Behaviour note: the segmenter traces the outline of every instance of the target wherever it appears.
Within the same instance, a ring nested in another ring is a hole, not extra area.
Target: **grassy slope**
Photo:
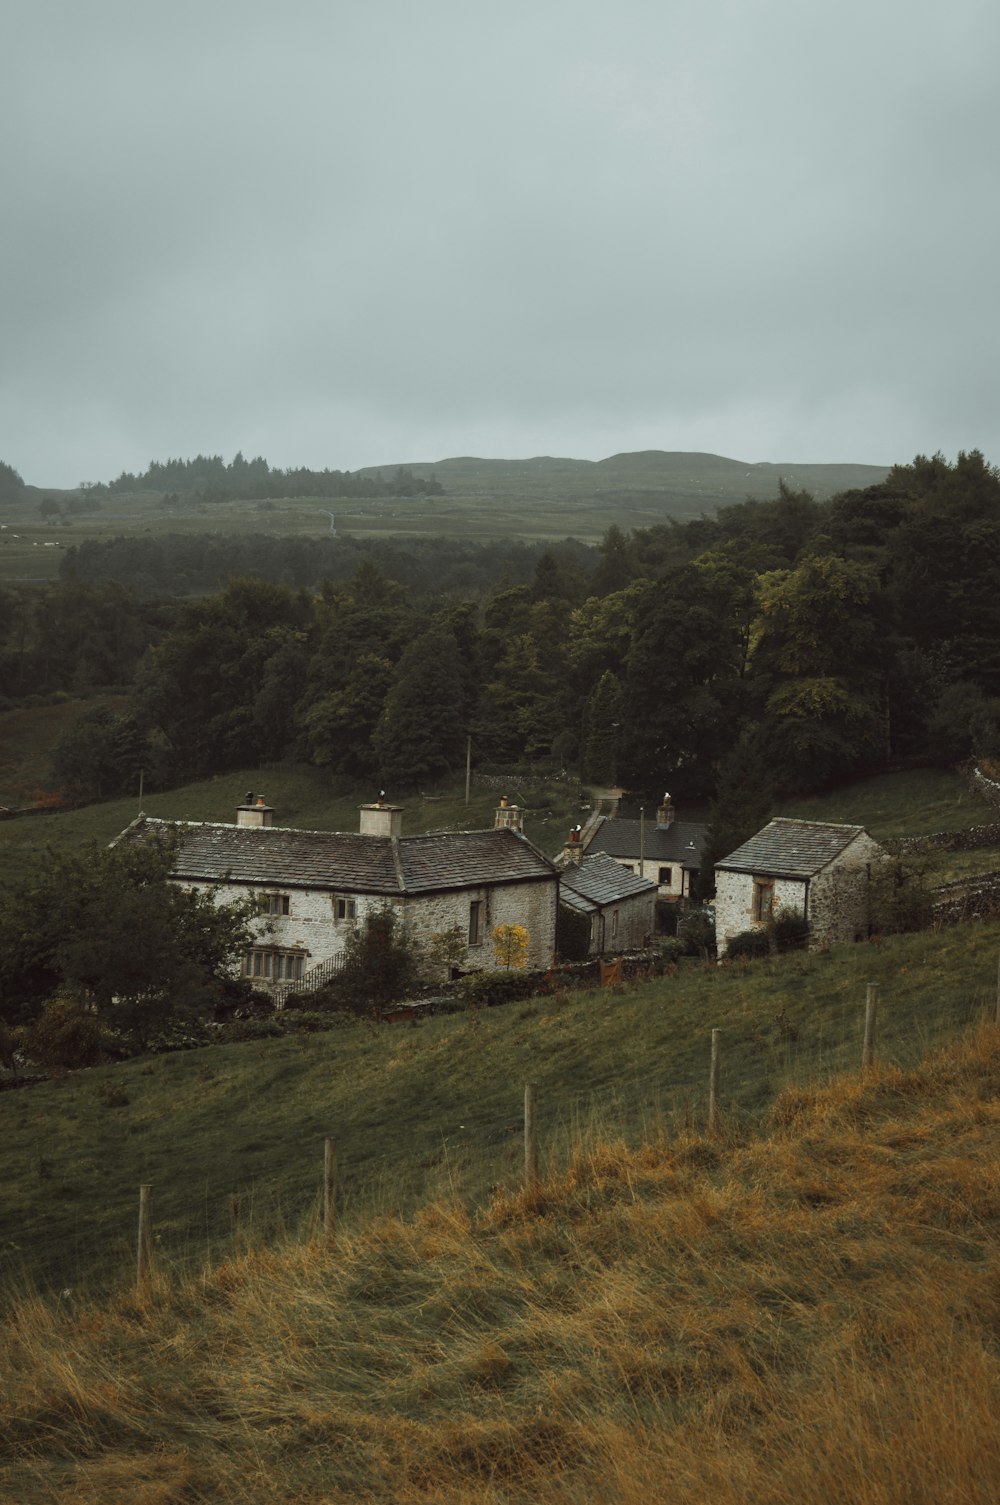
[[[346,795],[333,793],[329,773],[306,764],[282,764],[225,773],[163,793],[144,793],[141,807],[147,815],[168,819],[230,822],[247,789],[262,793],[275,808],[275,824],[305,829],[357,831],[359,804],[377,794],[375,787]],[[138,791],[134,796],[76,809],[0,822],[0,870],[6,880],[20,882],[30,876],[46,846],[74,849],[90,840],[107,844],[135,818],[139,809]],[[482,829],[492,827],[498,796],[495,791],[473,788],[468,806],[465,802],[463,785],[436,797],[417,794],[404,797],[404,831],[410,834],[449,829]],[[559,851],[569,827],[581,818],[574,784],[518,787],[512,783],[508,797],[528,806],[525,833],[547,853]],[[11,716],[33,717],[37,712],[14,712]]]
[[[1000,928],[982,924],[745,967],[694,963],[672,976],[616,992],[582,992],[479,1013],[435,1018],[418,1027],[353,1025],[320,1035],[214,1047],[73,1074],[66,1079],[0,1095],[0,1133],[5,1151],[6,1246],[0,1268],[11,1274],[23,1266],[44,1283],[76,1285],[127,1272],[138,1183],[152,1182],[161,1248],[170,1258],[215,1257],[230,1246],[230,1198],[240,1197],[242,1218],[261,1231],[300,1226],[314,1215],[324,1136],[338,1139],[343,1203],[349,1214],[409,1209],[425,1197],[454,1192],[476,1203],[518,1174],[523,1083],[536,1080],[546,1155],[557,1159],[588,1124],[637,1142],[659,1126],[703,1121],[711,1028],[723,1031],[722,1096],[726,1111],[742,1121],[762,1112],[785,1080],[814,1080],[858,1061],[866,983],[875,979],[882,988],[880,1048],[884,1058],[910,1063],[933,1041],[981,1011],[994,997]],[[126,1095],[120,1106],[107,1099],[111,1087]]]
[[[792,1505],[831,1500],[847,1505],[993,1505],[1000,1468],[997,1332],[1000,1328],[1000,1032],[991,1025],[910,1073],[881,1069],[862,1084],[854,1075],[820,1091],[789,1091],[776,1103],[767,1138],[655,1136],[635,1151],[609,1136],[578,1149],[570,1165],[530,1194],[501,1194],[475,1219],[446,1198],[406,1222],[388,1219],[342,1233],[332,1250],[312,1245],[236,1255],[200,1279],[100,1308],[16,1300],[2,1332],[0,1493],[23,1504],[125,1501],[155,1505],[368,1501],[408,1505],[645,1505],[668,1497],[673,1505]]]
[[[844,821],[865,824],[875,837],[927,834],[991,822],[997,815],[957,774],[941,770],[916,770],[863,780],[819,797],[789,803],[780,813],[808,819]],[[357,830],[357,805],[374,792],[360,790],[348,796],[332,796],[329,775],[309,765],[282,764],[218,775],[165,793],[144,795],[142,805],[147,814],[172,819],[229,820],[247,788],[263,791],[276,808],[278,824],[314,829]],[[76,810],[0,822],[0,870],[6,879],[17,882],[29,875],[45,845],[78,846],[89,839],[107,843],[133,819],[140,808],[137,795]],[[47,777],[48,756],[60,729],[84,704],[10,711],[1,717],[0,804],[6,786],[13,804]],[[481,828],[492,823],[496,794],[474,788],[469,808],[464,804],[464,786],[456,787],[442,799],[413,798],[406,801],[405,830],[414,833],[437,829]],[[545,852],[556,854],[569,826],[581,818],[571,785],[539,789],[510,787],[509,797],[530,805],[525,831]],[[995,866],[998,853],[968,854],[975,868]]]
[[[970,788],[965,779],[953,772],[941,769],[915,769],[883,774],[847,785],[829,793],[790,801],[780,810],[780,814],[808,820],[832,820],[864,825],[877,838],[930,834],[939,831],[965,830],[975,825],[993,823],[1000,819],[1000,814]]]

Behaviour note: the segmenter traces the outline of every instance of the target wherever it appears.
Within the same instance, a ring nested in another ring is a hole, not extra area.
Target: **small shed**
[[[560,873],[560,907],[575,915],[588,917],[590,926],[588,955],[639,948],[653,935],[657,888],[656,883],[630,871],[604,852],[583,856],[579,863],[572,862]]]
[[[887,854],[862,826],[775,818],[752,838],[716,864],[716,930],[718,955],[723,956],[730,938],[743,931],[765,927],[781,913],[795,913],[807,920],[810,947],[865,939],[872,931],[872,878]]]

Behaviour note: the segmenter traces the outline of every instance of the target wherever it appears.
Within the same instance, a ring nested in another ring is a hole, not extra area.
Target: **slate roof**
[[[571,907],[586,912],[598,911],[608,905],[639,895],[648,895],[657,893],[657,885],[653,880],[640,877],[627,869],[603,851],[590,855],[585,855],[579,865],[574,862],[569,863],[560,873],[560,898]]]
[[[177,833],[180,843],[173,876],[192,882],[230,881],[255,885],[308,888],[391,895],[411,894],[502,883],[513,883],[553,877],[555,866],[520,833],[509,829],[410,836],[398,838],[275,827],[242,827],[231,824],[164,821],[141,816],[117,840],[146,840],[160,831]]]
[[[735,851],[715,864],[716,870],[734,871],[775,877],[808,878],[822,870],[861,834],[867,834],[861,825],[828,824],[785,818],[776,818]]]
[[[640,829],[643,823],[632,819],[604,818],[587,846],[587,853],[604,852],[615,858],[638,860],[641,843],[644,861],[675,865],[694,870],[700,868],[702,851],[705,843],[707,827],[704,823],[674,821],[667,825],[659,825],[646,820],[644,832]]]

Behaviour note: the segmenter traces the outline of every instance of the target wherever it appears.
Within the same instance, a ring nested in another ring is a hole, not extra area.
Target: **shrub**
[[[678,919],[676,930],[677,939],[681,942],[684,954],[696,956],[707,956],[710,952],[714,953],[716,941],[714,914],[705,908],[687,912]]]
[[[781,953],[793,950],[804,949],[808,938],[809,930],[808,922],[800,912],[793,910],[781,910],[775,918],[771,927],[771,932],[776,950]]]
[[[342,969],[329,981],[324,990],[332,1000],[331,1007],[380,1018],[383,1010],[393,1002],[406,996],[417,980],[418,961],[417,950],[406,928],[389,904],[367,915],[363,923],[347,938]]]
[[[464,980],[462,989],[467,1003],[474,1006],[489,1007],[528,997],[537,991],[539,984],[538,974],[532,973],[499,971],[478,973],[470,976]]]
[[[769,956],[771,949],[771,941],[768,931],[764,929],[752,929],[738,933],[730,938],[726,948],[726,958],[731,959],[742,957],[753,959]]]
[[[656,948],[660,967],[665,969],[676,964],[687,952],[685,941],[675,936],[668,936],[661,941]]]
[[[24,1030],[24,1047],[29,1058],[48,1068],[67,1070],[96,1065],[103,1059],[105,1054],[103,1033],[96,1015],[85,1008],[79,999],[67,993],[57,993],[45,1004],[40,1016]]]

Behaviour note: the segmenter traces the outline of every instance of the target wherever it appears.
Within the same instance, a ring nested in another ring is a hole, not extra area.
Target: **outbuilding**
[[[647,944],[655,928],[656,883],[626,869],[605,853],[596,853],[567,864],[560,874],[560,906],[575,915],[584,916],[589,924],[588,955],[637,949]]]
[[[807,923],[809,947],[865,939],[872,931],[872,880],[886,853],[862,826],[812,822],[788,818],[775,818],[752,838],[715,865],[716,883],[715,913],[718,956],[724,956],[729,940],[738,933],[769,926],[781,913],[801,915]]]

